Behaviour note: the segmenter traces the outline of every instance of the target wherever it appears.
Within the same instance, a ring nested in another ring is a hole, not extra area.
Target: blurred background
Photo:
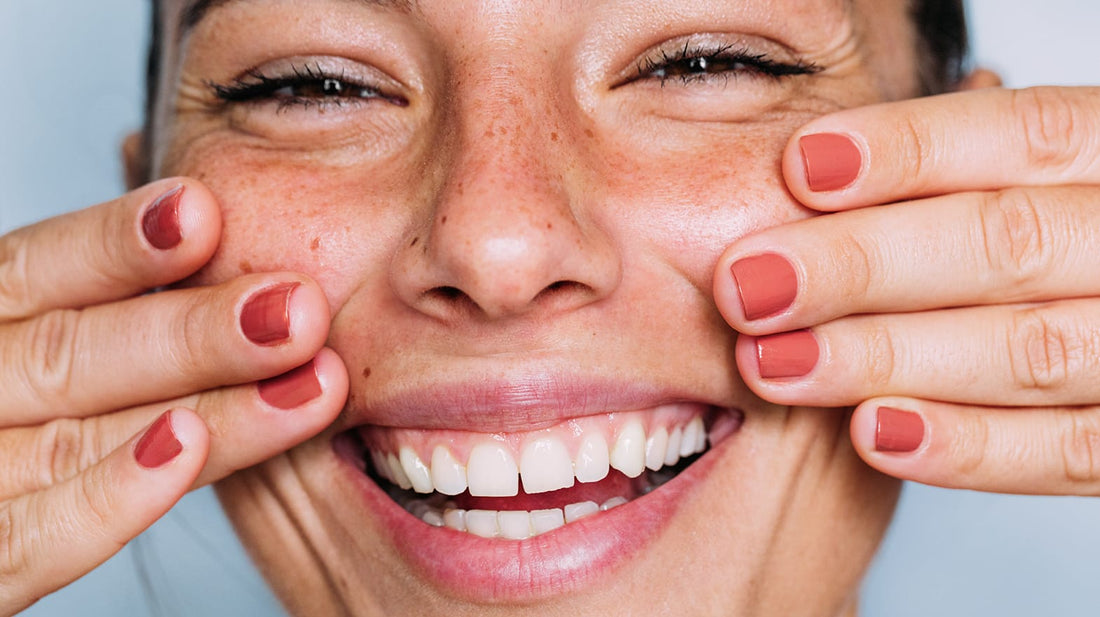
[[[5,86],[0,103],[0,233],[72,209],[111,199],[124,191],[117,146],[125,134],[140,124],[147,20],[146,0],[0,0],[0,62]],[[892,528],[867,579],[862,594],[862,617],[1100,615],[1095,593],[1100,589],[1100,499],[1000,496],[908,485]],[[189,495],[177,508],[114,559],[80,581],[22,613],[33,617],[121,615],[190,616],[280,615],[280,609],[242,551],[209,488]],[[1099,4],[1094,0],[973,0],[969,4],[976,64],[1000,71],[1010,86],[1100,84]]]

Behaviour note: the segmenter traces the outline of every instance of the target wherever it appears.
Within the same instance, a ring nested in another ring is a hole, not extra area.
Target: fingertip
[[[132,449],[133,460],[143,469],[148,471],[184,468],[190,471],[190,475],[197,476],[208,455],[210,437],[208,428],[204,422],[194,411],[184,408],[173,408],[162,414],[134,438]]]
[[[176,177],[156,181],[130,193],[130,198],[136,201],[136,215],[134,219],[134,231],[143,250],[143,268],[159,285],[173,282],[196,271],[212,258],[220,242],[222,227],[221,213],[216,198],[202,183],[190,178]]]
[[[859,188],[860,180],[864,177],[869,157],[866,144],[860,136],[839,126],[821,125],[816,121],[811,125],[806,126],[792,137],[783,155],[782,168],[785,180],[790,191],[803,205],[821,211],[836,211],[844,208],[844,200]]]

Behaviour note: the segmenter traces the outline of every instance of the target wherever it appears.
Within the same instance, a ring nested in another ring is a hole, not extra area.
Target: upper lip
[[[658,385],[646,380],[603,377],[591,373],[527,372],[520,375],[484,375],[480,378],[434,382],[401,391],[381,394],[361,393],[346,406],[337,425],[341,430],[365,424],[416,429],[444,429],[488,433],[524,432],[552,426],[573,418],[605,413],[641,410],[667,404],[689,402],[721,407],[744,407],[728,399],[720,400],[717,392],[708,396],[681,388]]]

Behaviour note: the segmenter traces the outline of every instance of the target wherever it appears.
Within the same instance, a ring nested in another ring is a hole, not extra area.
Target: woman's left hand
[[[857,451],[871,465],[888,474],[929,484],[989,491],[1044,494],[1100,494],[1100,88],[1039,88],[1019,91],[988,89],[848,110],[817,119],[796,133],[783,158],[784,173],[791,193],[810,209],[835,213],[766,230],[737,241],[719,260],[714,283],[717,305],[731,326],[744,334],[738,342],[737,361],[745,382],[763,398],[777,403],[821,407],[856,406],[850,432]]]

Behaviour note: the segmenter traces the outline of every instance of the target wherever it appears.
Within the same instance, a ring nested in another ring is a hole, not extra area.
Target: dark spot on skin
[[[243,274],[248,274],[254,272],[253,267],[250,262],[246,260],[242,260],[239,264],[239,268]]]
[[[490,128],[485,131],[484,137],[489,138],[495,137],[494,136],[493,130],[494,129]]]
[[[557,133],[553,131],[550,135],[550,137],[551,141],[556,142],[558,141],[559,137]]]
[[[365,367],[362,372],[362,375],[364,379],[369,379],[372,374],[372,371],[370,367]]]
[[[310,249],[312,251],[318,251],[321,242],[320,237],[316,237],[311,240]]]
[[[585,135],[590,138],[595,138],[595,136],[594,132],[590,129],[585,129]]]
[[[553,228],[553,226],[551,222],[547,222],[546,227],[547,230],[552,230]]]
[[[441,225],[445,225],[447,223],[448,219],[448,218],[445,214],[441,219]]]
[[[410,248],[415,247],[419,242],[419,237],[415,237],[412,241],[410,245]]]

